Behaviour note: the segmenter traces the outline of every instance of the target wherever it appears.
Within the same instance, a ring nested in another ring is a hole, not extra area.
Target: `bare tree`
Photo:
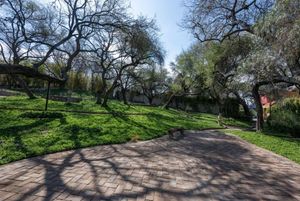
[[[36,45],[26,43],[26,40],[22,33],[22,29],[19,20],[19,15],[15,12],[13,8],[15,8],[19,5],[19,1],[10,1],[2,3],[1,10],[4,13],[0,17],[0,57],[4,64],[9,65],[9,64],[18,65],[23,62],[32,58],[29,52],[36,50]],[[35,98],[34,94],[29,89],[26,82],[18,75],[12,75],[13,79],[17,81],[25,91],[29,98]],[[32,3],[31,7],[25,7],[23,12],[29,13],[33,15],[39,11],[39,7]],[[29,17],[26,18],[29,19]]]
[[[90,35],[95,30],[99,31],[107,27],[121,27],[124,25],[123,20],[126,19],[126,8],[120,0],[88,1],[90,0],[58,0],[46,6],[44,6],[33,0],[7,0],[0,6],[1,12],[9,15],[10,19],[1,15],[1,26],[12,27],[8,37],[4,34],[1,35],[1,55],[6,63],[0,63],[0,72],[5,71],[9,68],[10,73],[13,73],[16,68],[21,66],[34,68],[37,71],[49,63],[53,62],[52,57],[59,52],[64,53],[64,65],[62,69],[61,76],[67,80],[67,72],[71,69],[72,63],[78,54],[84,50],[83,45]],[[15,62],[8,58],[12,57]]]
[[[182,24],[184,28],[188,29],[200,42],[215,40],[222,41],[227,38],[237,35],[244,32],[254,33],[253,25],[271,9],[274,4],[275,0],[231,0],[227,1],[221,0],[189,0],[185,2],[185,7],[187,8],[185,17]]]
[[[129,69],[133,70],[140,65],[148,64],[163,61],[163,53],[156,34],[157,30],[153,21],[149,21],[145,19],[139,19],[133,21],[126,27],[122,29],[117,28],[107,29],[105,33],[100,34],[96,34],[91,45],[95,54],[91,54],[91,58],[94,58],[94,72],[97,72],[101,74],[102,87],[97,94],[97,103],[102,104],[102,106],[107,106],[108,97],[112,94],[113,90],[119,85],[123,75],[126,70]],[[103,98],[103,102],[101,101],[101,97]]]

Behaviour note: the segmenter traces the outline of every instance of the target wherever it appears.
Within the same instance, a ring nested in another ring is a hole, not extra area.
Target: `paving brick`
[[[106,187],[113,188],[117,188],[118,184],[119,183],[111,183],[107,182],[103,185]]]
[[[124,188],[125,190],[129,190],[130,191],[133,187],[134,186],[130,183],[126,183],[125,187]]]
[[[71,201],[79,201],[83,200],[83,198],[77,195],[70,195],[64,200]]]
[[[176,141],[171,140],[166,137],[145,142],[131,143],[122,145],[102,146],[53,154],[29,159],[5,165],[0,166],[0,200],[19,201],[28,200],[56,200],[60,201],[71,200],[141,200],[145,201],[182,200],[186,201],[193,200],[288,200],[300,200],[300,165],[231,136],[224,135],[216,131],[195,132],[188,131],[183,139]]]
[[[0,198],[3,200],[9,199],[8,198],[13,196],[14,194],[15,196],[15,193],[3,191],[0,191]]]

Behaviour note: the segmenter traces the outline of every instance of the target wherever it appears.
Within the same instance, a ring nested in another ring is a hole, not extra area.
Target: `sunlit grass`
[[[231,130],[227,130],[226,133],[228,133],[236,135],[249,142],[258,146],[266,149],[283,156],[300,164],[300,139],[298,139],[287,137],[275,135],[273,135],[273,133],[266,132],[268,133],[258,133],[249,131]]]
[[[50,101],[49,106],[50,110],[84,111],[115,112],[114,114],[84,114],[73,112],[58,112],[63,115],[51,115],[51,111],[42,118],[33,118],[32,114],[37,112],[24,111],[17,109],[0,109],[0,165],[28,157],[66,150],[105,144],[114,144],[123,143],[133,140],[131,139],[147,140],[159,137],[165,135],[170,128],[177,127],[181,127],[189,129],[218,128],[217,119],[215,115],[205,114],[190,114],[182,111],[170,110],[165,110],[158,107],[132,106],[128,106],[116,101],[110,101],[108,108],[102,108],[91,100],[69,105],[61,102]],[[8,97],[0,99],[0,107],[5,108],[16,108],[39,109],[43,111],[45,100],[41,99],[30,100],[25,97],[18,96],[16,97]],[[143,113],[143,115],[126,115],[129,113]]]

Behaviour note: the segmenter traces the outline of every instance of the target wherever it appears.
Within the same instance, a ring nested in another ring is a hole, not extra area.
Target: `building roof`
[[[14,64],[0,64],[0,74],[18,75],[22,75],[26,77],[34,78],[48,81],[58,83],[63,83],[64,81],[64,80],[50,76],[51,75],[44,74],[32,68],[27,67],[22,65]]]

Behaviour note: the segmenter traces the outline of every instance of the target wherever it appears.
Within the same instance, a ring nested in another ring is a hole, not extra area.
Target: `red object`
[[[270,99],[266,96],[261,96],[261,103],[262,105],[271,104],[271,103]]]

